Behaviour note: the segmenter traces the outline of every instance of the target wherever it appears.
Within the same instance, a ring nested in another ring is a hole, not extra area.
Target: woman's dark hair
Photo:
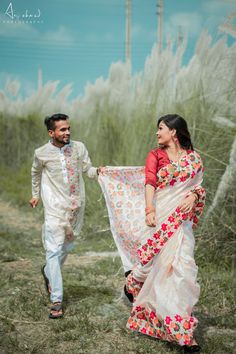
[[[55,130],[55,122],[57,121],[70,119],[69,118],[67,115],[59,113],[56,113],[51,116],[47,116],[44,121],[45,124],[47,128],[47,130]]]
[[[184,118],[176,114],[168,114],[164,116],[163,116],[158,119],[157,125],[159,128],[159,124],[162,122],[170,129],[174,129],[176,130],[176,134],[180,144],[184,149],[189,149],[193,150],[193,145],[191,141],[191,137],[189,132],[188,130],[187,123]]]

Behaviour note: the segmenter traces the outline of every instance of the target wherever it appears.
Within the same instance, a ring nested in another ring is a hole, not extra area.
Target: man
[[[39,204],[40,193],[43,202],[45,219],[42,230],[42,236],[44,247],[46,251],[46,263],[41,269],[44,279],[47,291],[50,295],[50,299],[52,303],[50,311],[49,318],[59,318],[63,316],[62,302],[63,298],[63,285],[61,271],[61,267],[67,257],[68,251],[72,249],[75,236],[78,235],[82,227],[85,203],[85,195],[84,182],[81,173],[86,172],[89,178],[95,178],[99,173],[102,168],[96,168],[92,166],[86,147],[82,142],[74,141],[70,141],[70,130],[69,117],[60,113],[45,118],[45,123],[51,140],[46,144],[35,150],[34,160],[32,167],[32,198],[29,204],[34,208]]]

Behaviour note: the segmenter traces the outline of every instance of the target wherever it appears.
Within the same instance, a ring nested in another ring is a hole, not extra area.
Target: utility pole
[[[159,54],[161,54],[163,45],[163,13],[164,9],[163,0],[158,0],[157,5],[157,13],[158,21],[157,19],[158,24],[157,39],[158,46],[158,50]]]
[[[180,24],[178,27],[178,31],[177,44],[177,48],[178,48],[180,47],[182,43],[184,38],[183,34],[182,27]]]
[[[125,48],[125,58],[126,62],[130,61],[131,64],[131,0],[126,0],[126,31]]]

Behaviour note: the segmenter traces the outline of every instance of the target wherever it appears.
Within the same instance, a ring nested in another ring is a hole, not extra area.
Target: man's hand
[[[97,174],[100,175],[98,174],[102,174],[106,171],[106,167],[102,166],[101,166],[97,168]]]
[[[34,208],[38,205],[39,201],[39,198],[31,198],[31,201],[30,199],[29,203],[32,208]]]

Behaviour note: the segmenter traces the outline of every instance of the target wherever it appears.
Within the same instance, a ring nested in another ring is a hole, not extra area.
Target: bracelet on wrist
[[[145,211],[146,216],[153,212],[155,212],[155,208],[152,206],[148,207],[147,208],[146,206]]]
[[[198,199],[198,194],[196,192],[192,192],[192,193],[195,197],[196,202]]]

